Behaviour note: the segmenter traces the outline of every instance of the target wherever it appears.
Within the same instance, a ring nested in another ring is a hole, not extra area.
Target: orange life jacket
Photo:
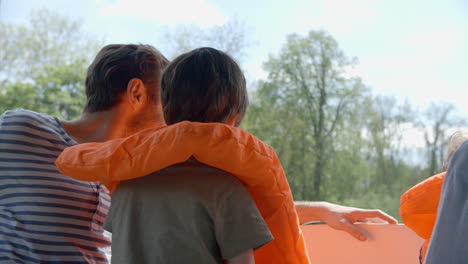
[[[424,259],[437,216],[437,212],[443,183],[446,173],[444,172],[433,176],[421,182],[414,186],[402,195],[400,199],[400,210],[399,210],[402,221],[422,238],[426,239],[422,247],[421,256]]]
[[[202,163],[221,169],[234,175],[242,181],[251,195],[274,237],[273,241],[254,252],[256,263],[266,264],[275,263],[285,264],[290,263],[298,264],[309,263],[308,255],[295,208],[292,193],[279,160],[273,148],[264,143],[244,130],[219,123],[206,123],[182,122],[177,124],[161,128],[148,129],[126,138],[113,140],[102,143],[90,143],[77,145],[66,149],[56,161],[57,167],[61,173],[82,181],[99,181],[106,185],[111,192],[115,189],[120,181],[127,180],[144,176],[174,164],[184,162],[192,156]]]

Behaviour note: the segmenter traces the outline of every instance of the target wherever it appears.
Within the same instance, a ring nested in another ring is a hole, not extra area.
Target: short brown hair
[[[223,52],[212,48],[205,47],[199,48],[179,56],[164,70],[161,80],[161,96],[165,119],[168,124],[172,124],[187,120],[197,122],[218,122],[225,123],[235,116],[239,116],[238,117],[236,126],[240,123],[246,111],[248,103],[248,98],[245,78],[243,73],[239,66],[230,56]]]
[[[104,111],[109,109],[119,102],[122,94],[126,91],[128,83],[132,78],[139,78],[144,82],[147,87],[149,96],[155,98],[159,95],[159,83],[162,70],[169,62],[158,50],[149,45],[123,44],[110,44],[101,49],[88,69],[85,85],[85,89],[87,100],[84,110],[86,112],[93,112]]]

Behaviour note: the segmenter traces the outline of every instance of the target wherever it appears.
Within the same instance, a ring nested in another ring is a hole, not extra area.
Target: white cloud
[[[354,32],[356,29],[370,24],[372,20],[376,19],[378,15],[378,11],[372,6],[374,1],[368,0],[356,0],[352,1],[346,0],[327,0],[322,2],[323,6],[322,14],[318,17],[317,16],[318,21],[322,21],[322,26],[334,34],[340,34]]]
[[[452,56],[456,55],[457,51],[462,50],[464,40],[462,34],[461,35],[462,30],[454,29],[447,29],[443,30],[430,30],[415,32],[413,32],[401,42],[402,46],[401,49],[405,49],[406,53],[411,53],[418,56],[429,58],[432,60],[432,63],[444,63]]]
[[[463,115],[468,115],[468,107],[464,94],[468,84],[468,79],[453,70],[453,63],[450,63],[449,55],[432,52],[422,52],[419,54],[390,56],[366,56],[360,57],[360,63],[357,67],[357,72],[362,76],[364,83],[370,85],[377,94],[381,94],[394,95],[402,102],[407,99],[415,106],[420,108],[424,108],[428,106],[430,102],[439,101],[445,101],[453,103]]]
[[[119,16],[139,18],[155,20],[165,24],[179,24],[183,23],[194,24],[201,26],[205,26],[220,25],[225,23],[227,19],[226,15],[212,5],[202,0],[119,0],[117,2],[104,7],[100,11],[100,16]]]
[[[420,128],[415,127],[412,123],[403,123],[401,127],[403,137],[402,140],[403,144],[401,144],[407,148],[421,148],[425,147],[424,135],[422,129]]]
[[[259,56],[258,58],[252,59],[246,63],[245,64],[243,68],[245,74],[248,81],[251,81],[266,80],[268,76],[268,72],[265,71],[262,66],[262,63],[268,60],[268,57],[264,56]]]

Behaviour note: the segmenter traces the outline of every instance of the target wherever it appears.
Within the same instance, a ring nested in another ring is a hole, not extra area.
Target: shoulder
[[[19,127],[28,128],[33,128],[41,130],[46,130],[43,132],[53,132],[61,134],[62,130],[56,118],[48,115],[28,110],[22,109],[15,109],[6,111],[0,115],[0,125],[4,126],[5,128],[14,126],[16,131]]]
[[[466,162],[468,159],[468,141],[465,141],[455,152],[453,155],[452,159],[450,162],[447,172],[447,174],[452,174],[455,172],[463,172],[468,170],[468,162]]]
[[[246,187],[245,186],[238,177],[232,174],[221,169],[220,169],[206,165],[203,164],[204,170],[203,177],[207,177],[205,178],[214,184],[215,184],[221,189],[225,191],[229,191],[241,189],[245,189]]]
[[[465,162],[464,162],[468,157],[468,141],[465,141],[455,152],[449,166],[452,166],[452,164],[456,165],[461,164],[465,164]]]
[[[192,157],[188,160],[182,163],[176,164],[172,166],[169,170],[172,170],[172,168],[177,168],[182,169],[183,173],[180,174],[187,174],[188,177],[193,177],[194,174],[198,180],[207,181],[218,186],[218,188],[227,187],[225,188],[232,187],[236,188],[240,187],[244,188],[244,186],[238,177],[226,171],[203,163],[199,161]]]
[[[468,172],[467,174],[468,168],[468,141],[465,141],[455,152],[449,165],[447,172],[446,181],[449,185],[452,181],[456,181],[452,183],[458,184],[462,182],[457,182],[462,179],[465,184],[468,184]]]
[[[252,203],[252,197],[248,191],[246,186],[239,178],[232,174],[218,169],[214,169],[211,173],[207,175],[209,181],[211,186],[216,186],[215,192],[217,192],[219,196],[219,201],[224,204],[232,204],[230,203],[238,204],[242,204],[246,205],[247,202]]]
[[[244,196],[248,194],[246,187],[239,178],[232,174],[221,169],[204,164],[192,159],[174,167],[184,168],[178,176],[183,178],[185,182],[190,182],[192,190],[203,190],[214,195],[220,201],[225,201],[240,196]]]
[[[56,120],[54,117],[44,114],[29,110],[21,109],[16,109],[12,110],[8,110],[1,114],[1,115],[3,122],[8,121],[20,121],[38,125],[46,123],[51,123],[54,125],[58,125],[56,124]]]

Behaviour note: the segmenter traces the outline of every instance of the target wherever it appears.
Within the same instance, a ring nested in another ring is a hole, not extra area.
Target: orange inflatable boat
[[[256,263],[278,263],[282,264],[291,263],[297,264],[310,263],[303,235],[301,231],[290,188],[279,160],[272,148],[242,129],[218,123],[181,122],[177,124],[160,128],[148,129],[126,138],[109,141],[102,143],[90,143],[77,145],[66,149],[56,161],[57,167],[61,173],[83,181],[100,181],[108,187],[111,192],[115,189],[120,181],[141,177],[174,164],[183,162],[192,157],[203,163],[226,171],[236,176],[244,183],[271,231],[275,239],[255,252]]]
[[[444,172],[433,176],[414,186],[401,196],[400,201],[400,215],[406,226],[407,226],[415,232],[422,238],[426,240],[422,246],[421,257],[424,259],[437,216],[437,212],[443,183],[446,173]]]

